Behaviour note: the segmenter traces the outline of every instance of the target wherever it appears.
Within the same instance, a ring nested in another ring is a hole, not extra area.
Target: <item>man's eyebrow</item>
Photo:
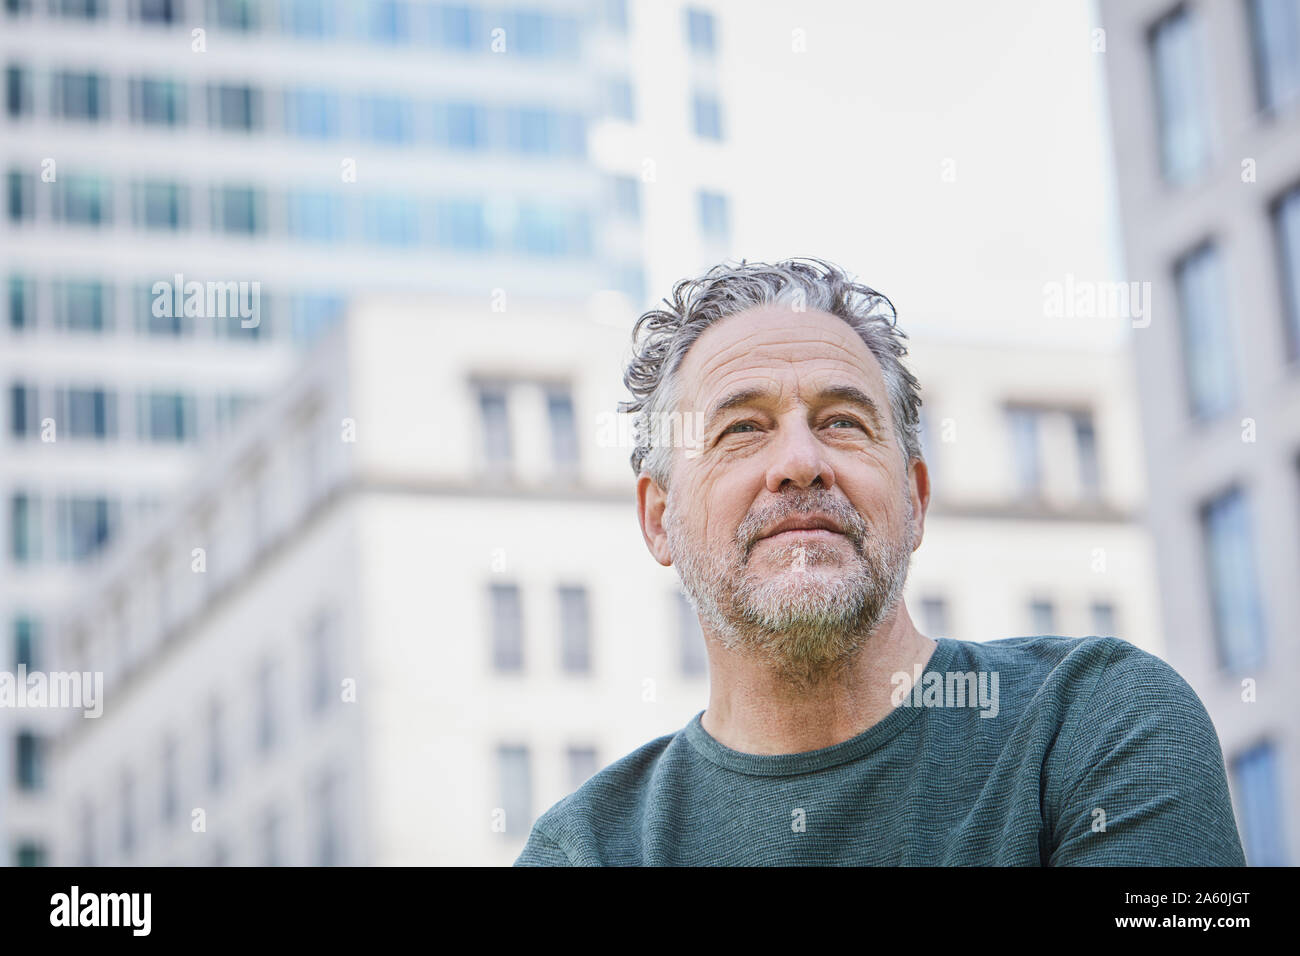
[[[872,420],[872,425],[879,430],[883,428],[883,419],[877,404],[869,395],[859,388],[849,385],[832,385],[817,392],[817,399],[823,404],[829,401],[841,401],[861,406]],[[728,411],[750,404],[769,395],[768,391],[761,387],[750,387],[733,393],[721,400],[713,406],[706,418],[705,431],[711,429],[718,418]]]

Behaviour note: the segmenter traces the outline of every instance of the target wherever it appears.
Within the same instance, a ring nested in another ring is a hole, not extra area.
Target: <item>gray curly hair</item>
[[[699,277],[677,281],[667,308],[642,313],[634,326],[632,355],[622,380],[634,398],[619,404],[619,412],[638,413],[633,425],[634,447],[630,460],[635,476],[645,472],[666,490],[671,469],[671,440],[664,438],[662,424],[679,405],[682,390],[677,374],[687,352],[704,331],[721,319],[758,306],[787,305],[798,311],[813,309],[838,316],[855,330],[879,362],[887,389],[895,433],[908,461],[923,458],[920,439],[920,385],[901,360],[907,353],[905,332],[897,327],[894,307],[886,296],[849,278],[840,268],[818,258],[798,257],[771,264],[760,262],[721,263]]]

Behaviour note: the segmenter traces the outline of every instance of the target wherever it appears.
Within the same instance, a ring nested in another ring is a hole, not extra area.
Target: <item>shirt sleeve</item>
[[[524,848],[513,866],[570,866],[574,865],[563,848],[535,824]]]
[[[1053,844],[1047,864],[1054,866],[1245,866],[1245,861],[1231,803],[1223,757],[1217,733],[1199,697],[1174,669],[1158,658],[1129,644],[1118,641],[1063,739],[1067,752],[1063,786],[1046,809],[1054,812]]]

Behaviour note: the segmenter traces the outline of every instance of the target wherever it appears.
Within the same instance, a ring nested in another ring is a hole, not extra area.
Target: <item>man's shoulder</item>
[[[596,861],[582,858],[597,848],[590,844],[589,835],[597,831],[613,842],[618,842],[613,830],[637,825],[644,814],[650,792],[673,754],[689,746],[683,729],[654,738],[598,771],[574,791],[557,802],[539,817],[533,827],[533,832],[517,863],[527,863],[535,845],[544,844],[561,848],[571,863],[579,865]]]
[[[1142,687],[1153,689],[1161,687],[1180,693],[1189,688],[1177,671],[1161,658],[1129,642],[1113,636],[1066,637],[1051,635],[1017,637],[986,642],[960,642],[959,659],[979,669],[1002,669],[1057,689],[1090,692],[1096,688],[1104,675],[1106,687],[1127,692]]]

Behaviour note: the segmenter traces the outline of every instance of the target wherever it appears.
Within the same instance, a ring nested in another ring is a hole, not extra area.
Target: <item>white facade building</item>
[[[1300,860],[1300,711],[1292,687],[1300,672],[1300,394],[1300,4],[1293,0],[1170,3],[1165,0],[1105,0],[1101,3],[1125,247],[1130,281],[1151,283],[1151,324],[1133,331],[1150,498],[1149,522],[1157,547],[1160,593],[1172,662],[1202,697],[1221,737],[1247,860],[1254,865],[1293,865]]]
[[[626,416],[615,415],[633,315],[621,299],[596,298],[567,308],[516,299],[501,313],[473,300],[378,299],[358,307],[331,333],[288,387],[263,403],[148,528],[122,542],[59,629],[60,669],[106,672],[103,717],[63,712],[53,777],[60,805],[54,863],[216,863],[509,864],[538,815],[598,769],[657,736],[676,731],[708,703],[702,639],[675,577],[647,554],[636,519]],[[1049,630],[1063,634],[1114,633],[1159,651],[1145,534],[1131,519],[1143,491],[1134,470],[1136,437],[1125,423],[1129,378],[1116,355],[980,349],[956,343],[916,342],[913,366],[937,417],[929,423],[936,493],[907,597],[926,633],[983,640]]]
[[[719,101],[697,119],[690,97],[637,111],[639,89],[655,59],[705,59],[715,36],[712,17],[677,4],[629,4],[620,0],[433,2],[433,0],[7,0],[0,9],[0,66],[4,93],[0,157],[0,670],[48,668],[51,623],[100,551],[179,486],[205,445],[275,385],[358,295],[393,292],[560,301],[613,287],[636,299],[642,295],[650,208],[675,216],[694,198],[700,169],[664,158],[679,147],[718,156],[726,149]],[[50,798],[50,727],[47,715],[0,709],[0,864],[48,862],[51,838],[44,819]],[[154,315],[155,282],[185,281],[257,284],[258,316]],[[655,197],[642,195],[640,168],[608,166],[595,140],[654,140],[644,124],[662,124],[660,160],[670,169]],[[680,217],[667,244],[675,249],[703,234],[698,216]],[[728,210],[711,207],[710,236],[720,235]]]

